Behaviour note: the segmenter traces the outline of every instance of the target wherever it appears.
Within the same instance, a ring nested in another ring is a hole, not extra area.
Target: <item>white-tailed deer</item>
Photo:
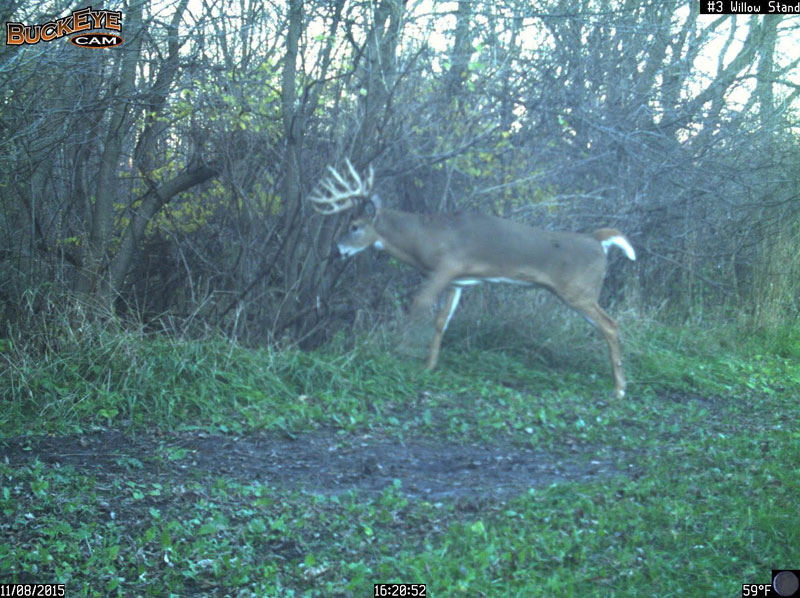
[[[351,256],[370,246],[383,250],[422,271],[427,279],[414,301],[414,310],[418,312],[432,305],[443,291],[447,292],[436,317],[435,332],[427,362],[429,370],[436,366],[442,337],[457,306],[463,287],[484,282],[501,282],[546,288],[585,317],[599,329],[607,341],[617,396],[624,397],[626,382],[623,370],[617,323],[599,306],[598,301],[605,272],[607,251],[614,244],[630,259],[635,260],[635,251],[624,235],[615,229],[603,228],[587,234],[541,230],[492,216],[468,213],[448,216],[422,215],[383,208],[377,195],[372,193],[373,171],[371,167],[364,182],[348,160],[351,183],[330,166],[331,174],[309,198],[316,211],[329,215],[363,204],[365,212],[352,221],[347,232],[336,242],[342,255]]]

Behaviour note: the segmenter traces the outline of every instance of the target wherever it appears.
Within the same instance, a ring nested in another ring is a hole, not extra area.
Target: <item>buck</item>
[[[430,370],[436,367],[443,335],[457,307],[463,287],[488,282],[546,288],[596,326],[608,344],[616,396],[622,399],[626,387],[617,324],[598,304],[606,267],[606,254],[613,245],[620,248],[631,261],[636,259],[635,251],[625,236],[616,229],[602,228],[588,234],[540,230],[522,224],[492,216],[471,213],[449,215],[423,215],[384,208],[378,196],[372,192],[374,173],[371,165],[365,181],[347,160],[351,182],[329,165],[331,176],[323,180],[309,198],[315,210],[324,215],[331,215],[361,205],[363,211],[350,224],[347,232],[336,241],[342,257],[350,257],[371,246],[388,252],[396,258],[422,271],[427,279],[413,301],[413,312],[417,314],[432,306],[443,292],[435,322],[435,331],[426,365]]]

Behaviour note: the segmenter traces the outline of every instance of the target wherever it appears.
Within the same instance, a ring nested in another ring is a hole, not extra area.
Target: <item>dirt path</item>
[[[170,478],[176,481],[212,475],[223,475],[245,482],[257,482],[320,494],[338,494],[354,489],[368,493],[378,493],[398,479],[406,496],[430,500],[511,495],[560,481],[573,480],[620,473],[611,458],[594,458],[596,451],[578,447],[568,447],[565,457],[517,445],[494,442],[490,445],[457,444],[421,438],[410,438],[403,441],[383,440],[368,436],[342,436],[331,430],[320,430],[304,434],[292,439],[270,435],[219,436],[202,433],[138,434],[132,437],[112,429],[83,435],[24,437],[0,441],[0,459],[17,466],[37,459],[46,463],[68,465],[86,473],[120,475],[143,479]]]

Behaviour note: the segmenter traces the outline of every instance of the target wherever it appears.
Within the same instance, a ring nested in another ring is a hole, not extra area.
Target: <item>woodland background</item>
[[[798,18],[702,16],[695,1],[431,0],[299,1],[112,1],[97,8],[123,11],[122,48],[84,50],[62,40],[25,47],[0,46],[0,334],[22,330],[64,308],[117,314],[152,329],[188,334],[214,329],[247,343],[289,342],[311,347],[360,323],[375,324],[395,316],[420,276],[370,251],[347,263],[331,258],[332,243],[348,216],[322,218],[304,200],[331,164],[341,167],[348,156],[359,170],[374,165],[377,189],[389,206],[415,212],[482,211],[549,229],[588,230],[610,225],[627,233],[640,257],[634,264],[613,255],[604,299],[677,321],[725,318],[756,328],[796,323],[800,282],[800,162],[798,158]],[[0,9],[0,20],[39,24],[83,7],[67,1],[10,1]]]

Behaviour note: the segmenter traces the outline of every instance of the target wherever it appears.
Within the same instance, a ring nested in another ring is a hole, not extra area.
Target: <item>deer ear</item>
[[[364,213],[371,218],[376,217],[382,206],[382,202],[380,198],[377,194],[372,194],[365,204]]]

